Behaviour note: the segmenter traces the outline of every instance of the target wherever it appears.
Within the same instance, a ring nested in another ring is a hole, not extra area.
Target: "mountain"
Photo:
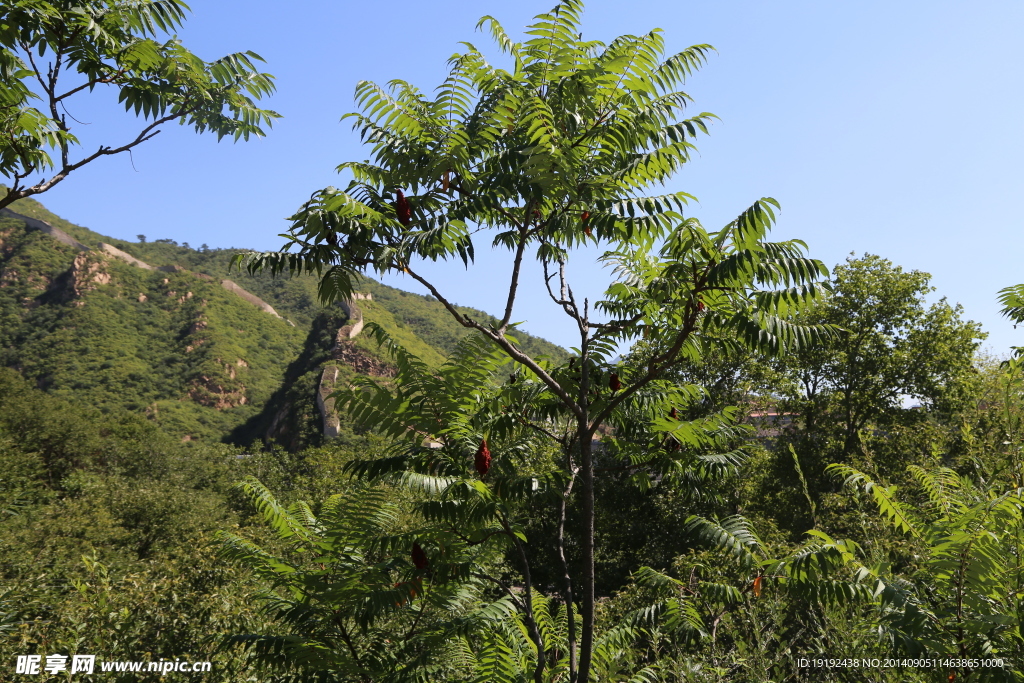
[[[12,368],[36,386],[55,396],[85,404],[111,415],[124,411],[143,414],[165,432],[184,441],[276,442],[293,451],[320,441],[325,431],[332,436],[341,426],[324,400],[330,389],[358,375],[388,376],[391,368],[368,336],[359,333],[365,323],[375,322],[428,364],[439,365],[467,331],[453,321],[438,301],[363,279],[357,300],[325,308],[317,302],[315,277],[254,277],[228,268],[238,249],[191,248],[168,239],[133,242],[116,240],[61,219],[34,200],[21,200],[0,213],[0,366]],[[563,359],[567,352],[541,339],[520,332],[520,342],[529,352]],[[464,309],[480,317],[491,318],[482,312]]]

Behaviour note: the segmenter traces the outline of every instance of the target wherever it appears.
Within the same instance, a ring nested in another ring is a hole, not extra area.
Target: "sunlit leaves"
[[[685,529],[710,545],[724,550],[736,558],[742,565],[748,567],[757,563],[756,553],[760,552],[762,544],[750,525],[748,520],[741,516],[735,515],[718,521],[705,519],[699,516],[692,516],[687,520]]]
[[[999,292],[998,301],[1004,307],[1000,312],[1018,324],[1024,322],[1024,285],[1015,285],[1017,286],[1007,287]]]
[[[236,140],[262,136],[278,114],[256,106],[256,101],[274,92],[273,77],[258,70],[262,59],[252,51],[235,53],[207,63],[186,49],[176,37],[159,43],[157,36],[175,32],[183,23],[188,6],[180,0],[146,0],[138,2],[92,2],[72,6],[43,0],[17,0],[5,4],[3,25],[0,29],[0,152],[0,173],[14,180],[15,190],[42,192],[82,164],[105,154],[119,153],[149,138],[161,123],[175,121],[201,132],[213,132],[219,139],[227,136]],[[127,110],[148,121],[137,132],[102,147],[97,153],[76,160],[69,155],[78,142],[65,115],[59,113],[76,94],[110,86],[116,89],[118,100]],[[23,179],[56,168],[61,175],[32,186],[19,186]]]
[[[686,220],[668,232],[666,240],[655,254],[653,245],[635,241],[628,246],[607,252],[602,259],[614,265],[617,282],[608,289],[609,298],[598,305],[615,318],[644,324],[642,329],[659,330],[662,345],[671,347],[673,337],[728,342],[735,340],[760,353],[775,354],[812,345],[836,333],[831,327],[795,324],[796,314],[811,307],[827,290],[820,280],[829,273],[821,262],[803,256],[804,244],[796,240],[771,244],[764,239],[774,221],[776,202],[767,198],[754,204],[723,229],[709,234],[695,219]],[[638,326],[633,324],[610,329],[621,341],[636,337]],[[654,218],[663,207],[658,198],[647,198],[647,213]],[[621,204],[627,213],[633,213],[632,205]]]
[[[708,114],[681,119],[689,98],[675,89],[706,60],[710,47],[698,45],[666,59],[660,30],[640,36],[623,36],[607,44],[581,39],[579,29],[582,4],[572,0],[538,16],[527,29],[527,41],[516,43],[491,16],[479,22],[516,66],[511,72],[495,67],[472,44],[449,60],[449,77],[431,94],[398,79],[384,86],[362,81],[356,88],[357,113],[347,115],[372,152],[369,162],[344,164],[339,168],[352,176],[342,202],[333,188],[317,194],[295,217],[286,249],[308,256],[333,270],[336,282],[320,291],[326,300],[352,290],[342,280],[371,267],[381,273],[413,267],[416,258],[473,260],[473,233],[478,226],[496,231],[493,243],[511,250],[528,244],[543,260],[564,246],[571,247],[588,241],[653,243],[668,232],[690,197],[683,192],[654,198],[640,195],[651,183],[663,183],[688,160],[694,135],[707,131]],[[413,209],[410,226],[394,221],[392,192],[402,189]],[[325,224],[330,226],[331,248],[321,252]],[[251,259],[248,267],[256,271],[268,261]],[[585,211],[592,217],[587,225],[577,218]]]

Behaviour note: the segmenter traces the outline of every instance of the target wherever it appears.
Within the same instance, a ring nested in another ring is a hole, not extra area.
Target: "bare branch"
[[[545,663],[543,636],[538,628],[534,614],[532,595],[532,581],[528,557],[521,541],[512,531],[507,519],[503,517],[501,522],[506,532],[512,540],[518,552],[522,566],[524,585],[524,607],[523,612],[531,638],[537,649],[537,665],[534,672],[535,683],[542,683]]]
[[[520,600],[515,595],[509,586],[495,577],[482,573],[473,573],[472,576],[490,581],[502,589],[512,600],[518,609],[524,610],[524,606]]]
[[[94,153],[73,164],[64,164],[59,172],[47,180],[21,190],[16,193],[12,190],[7,196],[0,200],[0,209],[16,200],[42,193],[52,188],[63,180],[72,172],[102,156],[115,155],[127,151],[159,134],[160,130],[155,130],[158,126],[186,115],[189,111],[183,110],[177,113],[165,116],[155,121],[142,130],[134,140],[118,148],[101,147]]]
[[[109,84],[114,82],[117,78],[125,73],[125,69],[114,69],[114,67],[104,64],[113,72],[106,76],[92,79],[54,98],[57,103],[85,89],[91,88],[100,84]]]
[[[527,241],[527,231],[524,227],[520,227],[519,232],[519,242],[517,246],[507,301],[504,315],[497,330],[501,333],[505,332],[511,319],[519,282],[521,267]]]
[[[406,266],[406,272],[415,279],[429,289],[432,295],[440,301],[459,323],[465,327],[474,329],[482,333],[501,347],[509,357],[527,367],[556,394],[566,407],[570,409],[581,420],[583,416],[582,408],[573,400],[559,383],[553,378],[531,357],[519,349],[501,332],[490,328],[462,314],[429,282]]]
[[[521,424],[548,437],[552,440],[563,445],[564,447],[564,438],[558,436],[538,425],[518,415],[514,415],[515,420]]]

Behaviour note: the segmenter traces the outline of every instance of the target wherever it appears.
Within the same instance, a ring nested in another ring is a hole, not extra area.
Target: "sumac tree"
[[[349,296],[361,272],[404,272],[428,290],[459,323],[495,345],[540,387],[555,419],[565,418],[571,426],[561,478],[580,511],[578,528],[568,530],[581,550],[581,567],[566,577],[567,591],[580,606],[579,649],[569,664],[571,681],[589,681],[595,645],[594,496],[595,440],[616,415],[628,412],[667,439],[685,445],[723,424],[697,425],[667,418],[679,390],[645,400],[669,368],[721,346],[746,346],[770,353],[812,342],[822,330],[791,324],[791,317],[818,296],[824,265],[803,255],[803,242],[766,242],[778,205],[771,199],[759,200],[720,231],[709,232],[683,212],[690,197],[684,191],[653,196],[644,190],[664,183],[688,161],[695,135],[706,131],[710,115],[683,116],[691,98],[677,88],[703,63],[712,48],[700,44],[666,58],[661,32],[622,36],[608,44],[581,39],[581,2],[568,0],[536,18],[525,42],[514,42],[495,19],[485,16],[478,25],[490,32],[511,68],[498,67],[472,46],[451,58],[449,76],[432,97],[401,80],[386,88],[364,81],[355,89],[360,112],[347,115],[371,149],[370,161],[344,163],[338,168],[353,178],[344,190],[331,187],[318,192],[295,215],[283,250],[242,257],[250,272],[317,273],[323,302]],[[506,304],[498,322],[492,325],[466,314],[419,269],[422,261],[455,261],[471,268],[479,238],[509,254]],[[523,351],[511,334],[525,259],[540,261],[548,293],[579,337],[574,359],[555,368]],[[587,244],[605,247],[604,260],[614,265],[617,277],[599,302],[573,286],[569,258]],[[640,443],[617,451],[637,478],[649,477],[675,460],[663,447],[649,453]],[[617,351],[643,335],[663,349],[640,370],[617,366]]]

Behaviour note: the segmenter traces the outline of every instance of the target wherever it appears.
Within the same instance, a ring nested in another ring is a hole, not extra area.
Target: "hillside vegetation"
[[[305,442],[317,440],[313,424],[316,383],[335,339],[324,324],[341,327],[348,317],[338,306],[326,311],[317,302],[315,277],[256,277],[229,269],[236,250],[195,249],[166,240],[129,243],[115,240],[57,217],[33,200],[21,200],[11,207],[16,213],[48,222],[91,249],[88,253],[64,244],[8,215],[0,217],[0,366],[14,368],[42,390],[110,412],[117,408],[142,413],[168,433],[187,440],[265,439],[280,406],[271,415],[265,412],[272,395],[283,392],[292,396],[286,407],[295,414],[277,418],[292,422],[305,414]],[[360,288],[374,299],[358,302],[366,321],[378,323],[429,364],[438,365],[466,334],[435,301],[364,279]],[[271,305],[282,317],[272,316],[220,286],[227,278]],[[560,359],[565,351],[527,334],[519,335],[525,348]],[[111,245],[160,270],[144,270],[99,250],[100,242]],[[376,345],[365,336],[354,339],[354,348],[380,368]],[[315,338],[315,360],[309,339]]]
[[[336,332],[352,322],[341,306],[324,308],[315,303],[315,282],[310,278],[256,278],[227,269],[236,250],[197,250],[168,241],[124,243],[63,220],[32,200],[21,200],[11,210],[58,228],[90,250],[66,244],[10,215],[0,215],[0,571],[0,629],[4,661],[41,647],[54,651],[102,653],[107,658],[131,659],[145,652],[187,651],[189,659],[217,661],[214,681],[242,680],[250,669],[247,656],[220,654],[220,634],[258,630],[265,621],[245,589],[253,576],[218,559],[215,533],[228,528],[250,528],[254,511],[234,485],[252,475],[295,498],[335,494],[346,461],[380,449],[379,438],[354,432],[344,414],[339,436],[326,444],[316,396],[324,366],[339,367],[338,389],[371,373],[386,381],[393,373],[392,361],[366,333],[339,345]],[[361,290],[374,298],[357,302],[366,322],[376,322],[436,368],[467,333],[439,313],[439,303],[367,280]],[[274,307],[278,318],[221,286],[226,277]],[[530,350],[564,360],[566,352],[529,334],[520,336]],[[107,243],[158,269],[143,269],[98,249]]]
[[[63,656],[94,653],[101,661],[212,661],[203,683],[779,683],[783,681],[902,683],[1024,681],[1024,347],[1005,360],[978,353],[985,334],[954,302],[932,299],[930,276],[871,253],[828,267],[800,239],[772,240],[780,202],[762,196],[717,230],[699,223],[686,193],[647,194],[671,184],[714,115],[685,113],[692,100],[680,88],[713,50],[700,44],[668,56],[660,30],[603,43],[582,39],[580,1],[563,0],[515,42],[491,16],[481,22],[498,44],[499,62],[464,42],[440,88],[360,82],[353,121],[370,150],[362,161],[341,163],[348,185],[315,191],[291,219],[286,253],[197,248],[168,239],[117,241],[60,220],[32,201],[0,214],[0,655],[30,676],[30,657],[59,677]],[[420,264],[469,257],[482,243],[505,247],[513,275],[503,319],[455,308]],[[571,353],[514,330],[514,309],[527,259],[535,259],[576,340]],[[615,272],[601,300],[576,298],[565,263],[593,245]],[[403,273],[428,287],[438,301],[382,286],[366,273]],[[1001,292],[1004,315],[1024,324],[1024,284]],[[323,278],[262,278],[266,272],[320,272]],[[109,676],[118,683],[158,678],[122,670]]]

